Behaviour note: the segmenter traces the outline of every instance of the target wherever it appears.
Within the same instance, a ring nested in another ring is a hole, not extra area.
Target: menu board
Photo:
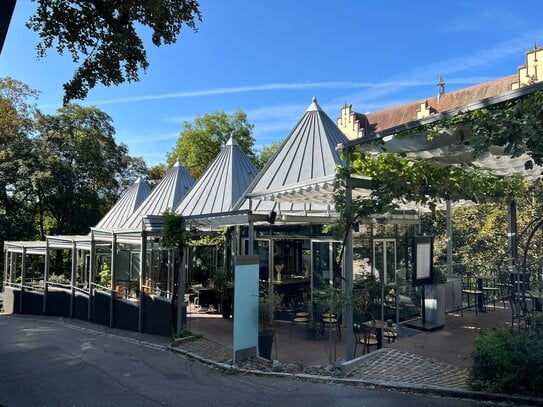
[[[424,285],[432,283],[433,265],[433,236],[415,236],[414,253],[414,257],[415,263],[414,267],[413,284],[414,286],[419,285]]]

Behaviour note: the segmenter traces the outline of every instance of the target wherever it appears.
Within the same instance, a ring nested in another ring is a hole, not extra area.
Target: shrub
[[[483,332],[476,338],[473,354],[473,364],[469,372],[468,383],[473,390],[484,391],[498,393],[521,394],[531,396],[543,396],[543,338],[537,336],[535,332],[528,330],[522,330],[518,332],[512,332],[506,328],[497,330]]]

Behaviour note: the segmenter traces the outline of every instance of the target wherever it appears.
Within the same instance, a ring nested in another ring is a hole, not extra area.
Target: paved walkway
[[[347,377],[363,379],[380,382],[389,383],[399,383],[420,384],[465,390],[469,390],[466,382],[468,374],[468,369],[450,365],[431,358],[389,348],[385,348],[374,352],[373,352],[362,358],[354,369],[347,374]]]
[[[477,398],[528,404],[533,405],[535,401],[517,397],[483,394],[477,394],[469,391],[466,381],[471,361],[469,355],[473,346],[474,339],[480,330],[500,324],[507,324],[510,310],[497,311],[492,313],[480,314],[448,315],[445,328],[439,331],[423,333],[409,331],[403,335],[400,329],[400,339],[395,343],[389,344],[384,348],[359,357],[350,362],[351,368],[344,370],[344,375],[338,374],[339,370],[330,364],[330,349],[328,340],[309,341],[301,334],[291,336],[289,324],[279,324],[276,337],[276,345],[271,357],[279,359],[282,365],[295,364],[300,365],[300,371],[291,373],[301,373],[306,375],[316,375],[325,380],[347,381],[351,380],[361,384],[374,385],[419,391],[428,391],[460,397]],[[203,335],[197,338],[180,340],[175,346],[176,350],[207,363],[213,363],[227,368],[232,362],[232,321],[215,318],[194,318],[191,322],[191,331]],[[31,318],[48,318],[56,322],[73,328],[113,337],[151,347],[170,349],[170,343],[168,338],[110,328],[82,321],[64,318],[21,316]],[[335,352],[338,356],[338,365],[345,342],[335,342]],[[329,372],[329,379],[321,377]]]

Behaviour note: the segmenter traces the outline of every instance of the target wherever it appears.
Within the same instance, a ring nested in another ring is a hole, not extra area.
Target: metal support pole
[[[452,261],[452,248],[453,250],[452,241],[452,214],[451,201],[447,199],[446,204],[446,231],[447,253],[447,274],[451,276],[453,272]]]
[[[252,220],[249,220],[248,237],[248,250],[247,255],[253,255],[254,249],[254,224]],[[253,200],[249,199],[249,210],[252,211],[252,201]]]
[[[4,267],[3,284],[4,290],[7,285],[8,277],[7,279],[8,275],[9,259],[8,252],[5,248],[4,251]]]
[[[184,328],[183,324],[182,311],[184,306],[185,280],[185,271],[183,266],[183,262],[181,261],[182,253],[179,253],[179,262],[177,270],[179,274],[179,279],[178,277],[179,285],[177,288],[178,292],[177,317],[176,325],[177,329],[177,333],[181,333]],[[174,261],[174,273],[175,271],[175,259]]]
[[[96,247],[94,238],[94,234],[91,230],[90,254],[89,255],[89,278],[88,276],[89,284],[88,307],[88,320],[92,322],[92,301],[94,294],[95,271],[95,267]]]
[[[344,267],[345,271],[344,290],[347,295],[351,295],[353,291],[353,244],[352,225],[349,225],[346,238],[344,252]],[[351,302],[347,302],[345,309],[346,342],[346,360],[353,360],[354,352],[353,316],[353,306]],[[346,192],[345,201],[347,207],[352,204],[352,189],[346,186]],[[350,173],[350,160],[349,153],[346,151],[346,177],[348,177]],[[347,183],[345,179],[345,186]]]
[[[111,265],[110,270],[111,268],[111,283],[110,292],[111,296],[110,301],[110,328],[114,327],[115,296],[116,266],[116,251],[117,246],[116,239],[116,234],[112,231]]]
[[[516,269],[517,261],[517,224],[516,203],[513,199],[509,204],[508,213],[508,235],[509,257],[509,267],[511,273],[516,273],[516,277],[517,285],[512,289],[518,293],[520,292],[520,270]]]
[[[144,300],[145,296],[144,291],[145,276],[146,272],[146,268],[147,240],[147,231],[142,231],[140,250],[140,268],[139,297],[139,319],[138,325],[140,333],[144,332]]]
[[[16,253],[10,252],[10,282],[11,284],[15,283],[16,279],[14,271],[15,271],[16,267]]]
[[[75,302],[75,290],[76,278],[77,256],[77,251],[76,242],[72,241],[71,275],[71,284],[70,282],[71,287],[70,310],[69,312],[70,318],[74,318]]]
[[[46,239],[45,246],[44,272],[44,283],[43,306],[43,310],[42,308],[43,315],[46,315],[47,311],[48,284],[49,275],[50,271],[50,257],[49,244],[48,239]]]
[[[23,314],[23,301],[24,287],[26,276],[26,249],[24,246],[22,250],[21,271],[21,277],[20,294],[19,309],[19,313]]]

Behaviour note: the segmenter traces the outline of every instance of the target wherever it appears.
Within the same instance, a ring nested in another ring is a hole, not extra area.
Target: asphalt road
[[[473,401],[433,397],[339,385],[310,383],[298,380],[242,375],[229,375],[165,350],[136,343],[128,339],[73,328],[53,318],[0,315],[0,405],[9,407],[22,406],[183,406],[282,406],[425,406],[462,406],[475,405]]]

